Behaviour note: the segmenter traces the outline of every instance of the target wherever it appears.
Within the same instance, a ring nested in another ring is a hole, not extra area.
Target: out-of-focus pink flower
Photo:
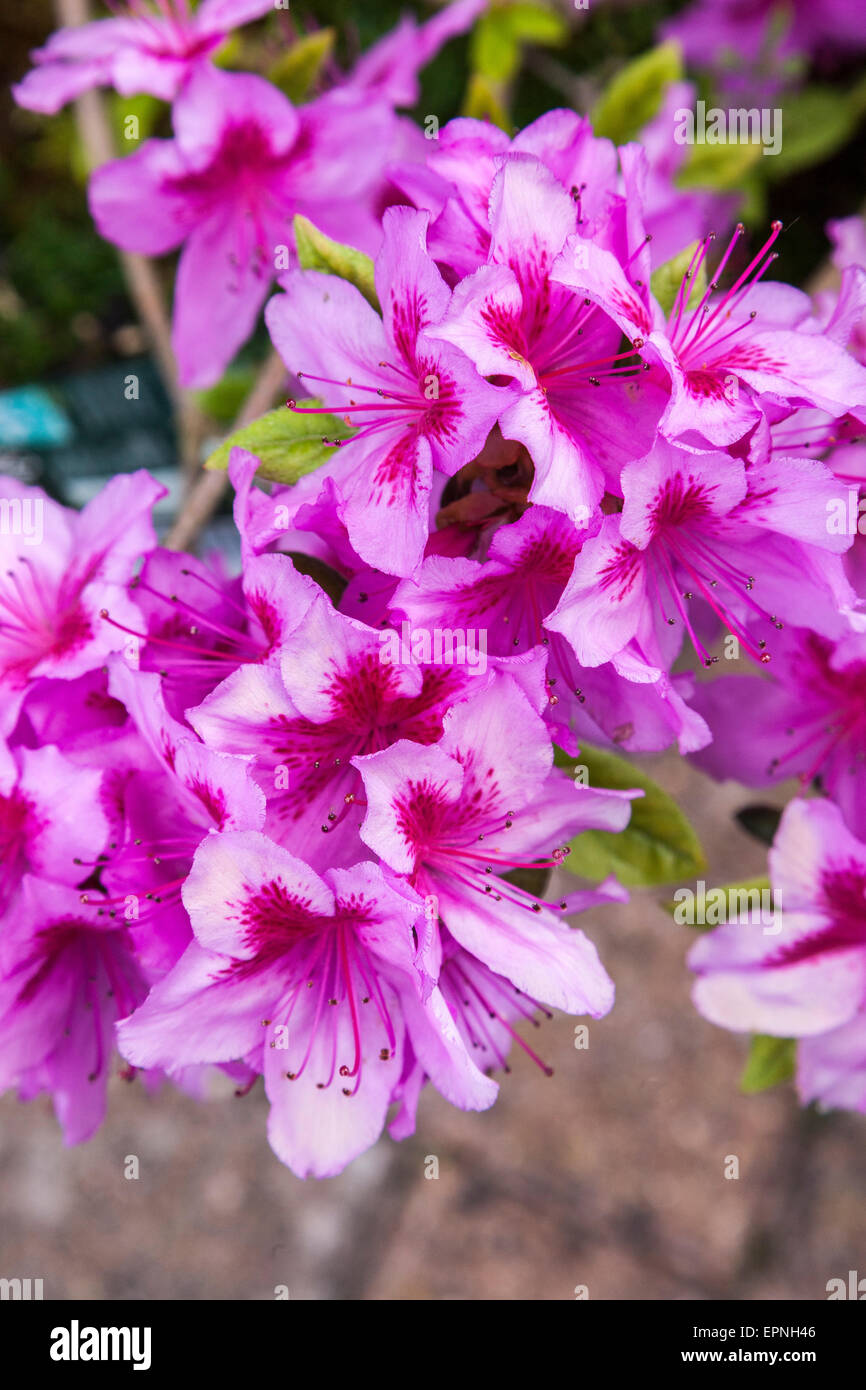
[[[850,1023],[866,1003],[866,846],[849,832],[838,809],[830,801],[794,799],[786,809],[769,856],[771,880],[775,896],[774,924],[768,927],[763,915],[727,922],[704,934],[690,952],[689,963],[698,977],[692,994],[699,1011],[714,1023],[738,1031],[752,1031],[784,1037],[815,1037]]]
[[[455,0],[420,26],[412,15],[404,15],[396,27],[360,56],[343,84],[346,89],[385,99],[395,107],[412,107],[420,96],[418,77],[419,70],[432,60],[448,40],[469,30],[474,22],[487,7],[489,0]]]
[[[98,86],[112,86],[124,97],[145,92],[169,101],[175,97],[188,76],[208,59],[234,29],[273,10],[273,0],[205,0],[196,8],[187,0],[128,0],[113,6],[118,16],[55,32],[44,47],[31,54],[36,66],[12,91],[20,106],[50,115],[84,92]]]
[[[745,675],[722,676],[718,680],[698,686],[693,702],[713,731],[713,743],[694,757],[699,767],[720,780],[731,776],[748,785],[761,786],[798,776],[805,788],[817,779],[839,807],[853,833],[866,839],[866,636],[848,631],[836,641],[808,629],[792,628],[779,633],[773,643],[773,659],[764,681]]]
[[[89,192],[91,211],[101,234],[124,249],[157,256],[183,245],[175,289],[173,339],[182,385],[201,387],[212,384],[251,333],[276,273],[294,260],[292,216],[303,212],[325,231],[361,247],[375,249],[379,235],[369,201],[380,177],[377,150],[387,144],[395,117],[384,103],[337,91],[296,110],[278,89],[260,77],[222,72],[207,65],[194,73],[174,104],[174,140],[149,140],[127,158],[105,164],[92,175]]]
[[[804,60],[824,60],[866,47],[866,32],[860,0],[698,0],[663,26],[661,36],[679,41],[689,62],[699,69],[712,71],[725,90],[768,100],[795,77]]]

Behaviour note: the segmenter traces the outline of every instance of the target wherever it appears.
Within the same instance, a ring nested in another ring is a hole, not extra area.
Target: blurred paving
[[[481,1116],[458,1113],[429,1090],[420,1107],[418,1134],[400,1146],[386,1139],[336,1180],[301,1183],[272,1156],[265,1138],[266,1103],[260,1088],[241,1100],[230,1094],[201,1105],[167,1088],[152,1097],[118,1079],[113,1085],[109,1123],[88,1146],[64,1150],[47,1099],[23,1106],[8,1096],[0,1100],[0,1276],[43,1278],[47,1299],[269,1299],[284,1284],[294,1300],[572,1300],[579,1285],[594,1299],[824,1299],[828,1279],[866,1268],[866,1118],[800,1112],[791,1087],[748,1098],[737,1091],[747,1043],[717,1030],[695,1015],[683,958],[691,935],[656,906],[663,892],[636,894],[630,905],[595,912],[583,921],[617,983],[618,1002],[608,1019],[589,1023],[589,1049],[574,1049],[574,1021],[561,1017],[532,1034],[532,1043],[556,1069],[549,1080],[518,1049],[495,1109]],[[732,784],[719,789],[671,755],[657,761],[656,775],[687,809],[702,835],[714,883],[764,872],[764,851],[732,822],[732,811],[754,798]],[[139,1180],[123,1177],[128,1155],[140,1159]],[[739,1158],[739,1180],[723,1176],[729,1155]],[[431,1157],[438,1158],[439,1179],[425,1178]]]

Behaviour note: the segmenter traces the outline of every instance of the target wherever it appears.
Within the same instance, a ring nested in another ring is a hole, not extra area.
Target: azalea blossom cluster
[[[425,1083],[465,1110],[490,1106],[514,1041],[546,1068],[517,1029],[541,1010],[601,1016],[613,1005],[613,986],[590,940],[564,917],[626,894],[614,879],[549,898],[534,879],[561,866],[583,830],[624,831],[637,792],[587,785],[564,770],[586,741],[640,753],[675,746],[719,776],[820,779],[830,801],[797,801],[787,815],[773,859],[807,875],[787,933],[753,945],[746,926],[728,925],[695,947],[699,1008],[726,1027],[846,1035],[827,1044],[803,1093],[863,1104],[826,1076],[866,1057],[862,1015],[866,948],[863,746],[866,597],[857,525],[836,524],[863,480],[866,273],[854,229],[837,227],[841,289],[818,300],[767,276],[783,234],[779,223],[749,252],[741,224],[721,236],[730,205],[674,186],[679,149],[664,136],[678,92],[639,142],[618,148],[570,110],[551,111],[512,138],[484,121],[455,119],[432,141],[400,138],[412,45],[406,35],[328,94],[297,110],[263,78],[220,72],[199,55],[174,86],[174,134],[96,172],[89,195],[99,230],[123,247],[156,254],[181,244],[174,336],[186,382],[213,381],[251,331],[260,308],[292,385],[285,412],[322,430],[327,459],[291,486],[259,487],[260,459],[239,444],[230,454],[243,572],[159,547],[148,516],[160,489],[146,474],[120,475],[78,515],[7,479],[0,542],[0,843],[0,1082],[26,1098],[49,1091],[69,1142],[87,1138],[101,1122],[114,1050],[151,1085],[165,1077],[196,1092],[209,1065],[224,1068],[244,1091],[264,1077],[272,1148],[300,1176],[334,1174],[388,1128],[396,1139],[411,1133]],[[374,278],[300,268],[291,247],[291,215],[375,254]],[[703,680],[731,638],[755,674]],[[413,634],[485,633],[483,670],[465,642],[415,643]],[[130,82],[124,45],[86,80]],[[68,38],[44,50],[82,90]],[[197,24],[222,13],[264,9],[205,0]],[[438,19],[465,28],[473,8],[464,0]],[[39,507],[43,542],[33,545],[23,518]],[[425,29],[416,32],[415,67],[431,53]]]
[[[2,482],[4,517],[42,510],[43,543],[29,550],[20,527],[3,536],[2,638],[3,726],[0,1077],[25,1099],[48,1090],[69,1143],[88,1138],[102,1118],[115,1045],[151,1085],[165,1075],[196,1092],[206,1063],[221,1064],[246,1089],[262,1074],[271,1104],[269,1135],[275,1151],[299,1174],[330,1175],[376,1139],[393,1102],[392,1134],[411,1133],[419,1094],[428,1078],[455,1105],[485,1109],[497,1094],[489,1071],[504,1064],[513,1037],[540,1063],[514,1027],[543,1007],[601,1016],[612,1004],[613,986],[588,939],[562,922],[564,913],[625,895],[614,881],[548,903],[502,877],[509,869],[561,863],[568,839],[588,827],[617,831],[628,821],[630,794],[580,786],[553,765],[542,652],[508,658],[476,682],[465,667],[383,664],[379,630],[344,613],[282,553],[257,553],[241,518],[247,556],[242,577],[156,547],[147,512],[161,489],[144,473],[118,477],[78,516],[14,481]],[[234,468],[242,500],[257,461],[241,455]]]

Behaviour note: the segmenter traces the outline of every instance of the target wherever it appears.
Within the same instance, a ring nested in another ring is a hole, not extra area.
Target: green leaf
[[[741,1080],[741,1090],[747,1094],[755,1094],[794,1077],[796,1064],[796,1042],[791,1039],[785,1039],[762,1035],[753,1035],[749,1055]]]
[[[739,217],[747,226],[762,229],[771,218],[768,209],[768,187],[766,182],[761,179],[758,165],[754,165],[750,171],[743,177],[738,191],[744,196],[740,206]]]
[[[510,4],[505,11],[505,18],[508,27],[517,40],[549,46],[555,46],[563,42],[568,34],[568,29],[561,16],[545,6],[534,3],[523,3],[519,0],[519,3]]]
[[[333,51],[336,35],[335,28],[322,28],[309,35],[303,36],[288,49],[268,71],[268,78],[285,93],[294,104],[304,101],[317,79],[322,67]]]
[[[762,876],[709,888],[705,885],[694,890],[680,889],[675,897],[661,904],[665,910],[681,924],[701,930],[709,930],[725,921],[739,920],[747,911],[760,911],[763,900],[760,895],[771,888],[770,880],[766,876]],[[719,901],[718,894],[724,894],[723,902]],[[691,899],[683,895],[691,893]]]
[[[691,825],[673,800],[659,785],[627,760],[604,749],[581,743],[580,756],[575,760],[557,751],[557,764],[571,772],[582,766],[588,769],[587,783],[592,786],[619,789],[640,788],[645,794],[631,803],[631,819],[626,829],[618,833],[596,830],[583,831],[570,845],[569,870],[593,881],[600,881],[612,873],[628,886],[657,885],[694,877],[705,868],[702,848]]]
[[[699,243],[695,241],[676,256],[656,269],[651,275],[651,290],[666,315],[670,314],[676,299],[683,278],[689,267]],[[698,274],[694,276],[686,307],[691,309],[699,302],[706,290],[707,280],[704,260],[701,264]]]
[[[680,80],[683,74],[681,50],[675,42],[668,41],[631,62],[618,73],[601,96],[592,113],[592,125],[596,135],[608,137],[619,145],[631,140],[657,113],[661,106],[665,89],[671,82]]]
[[[210,60],[218,67],[228,69],[238,68],[242,66],[245,45],[240,33],[236,31],[228,36],[210,56]]]
[[[150,136],[165,108],[164,104],[156,98],[145,94],[123,98],[113,94],[109,102],[109,113],[114,137],[120,152],[125,154],[138,148],[140,144]]]
[[[715,144],[700,143],[692,146],[688,160],[679,171],[675,179],[676,186],[684,189],[698,187],[722,191],[739,191],[747,173],[761,163],[768,164],[775,161],[762,156],[760,146],[756,144],[725,143]]]
[[[853,114],[858,120],[866,114],[866,75],[858,80],[848,94],[848,100],[849,108]]]
[[[255,378],[254,368],[248,366],[240,367],[231,366],[213,387],[193,393],[200,409],[218,423],[229,425],[237,416],[253,385]]]
[[[332,457],[334,450],[323,443],[323,436],[346,438],[353,433],[339,418],[328,414],[311,416],[297,413],[283,407],[271,411],[229,436],[207,459],[205,468],[212,471],[226,470],[232,447],[240,445],[262,461],[256,477],[285,484],[293,484],[302,476],[315,470]],[[320,403],[309,399],[301,404],[315,405]]]
[[[357,288],[377,312],[381,311],[374,280],[374,263],[368,255],[350,246],[336,242],[323,233],[306,217],[299,214],[294,216],[294,227],[296,246],[300,264],[304,269],[312,269],[331,274],[346,280]]]
[[[522,42],[555,47],[565,41],[569,30],[559,15],[544,5],[520,1],[519,3],[491,5],[473,29],[470,50],[472,70],[492,82],[507,82],[516,74],[520,63]]]
[[[471,75],[461,113],[465,116],[480,120],[488,120],[510,135],[513,129],[502,95],[495,84],[476,72]]]
[[[859,98],[855,93],[847,94],[831,87],[811,86],[799,91],[782,109],[781,147],[778,155],[762,158],[768,178],[781,179],[826,160],[846,143],[853,133],[860,117]]]
[[[504,82],[509,80],[517,70],[520,60],[520,48],[517,39],[505,21],[505,11],[501,8],[491,8],[483,16],[473,30],[470,49],[470,59],[473,72],[492,82]]]

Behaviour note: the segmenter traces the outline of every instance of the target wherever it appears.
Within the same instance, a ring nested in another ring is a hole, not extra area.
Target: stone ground
[[[168,1090],[151,1098],[118,1080],[113,1085],[109,1123],[87,1146],[65,1151],[45,1099],[22,1107],[10,1095],[0,1100],[0,1276],[43,1277],[46,1299],[268,1299],[284,1284],[294,1300],[571,1300],[584,1284],[591,1299],[823,1299],[828,1279],[866,1268],[866,1120],[843,1114],[819,1116],[799,1111],[791,1087],[748,1098],[737,1091],[746,1043],[711,1027],[693,1012],[683,958],[690,934],[657,907],[663,892],[636,894],[631,904],[595,913],[585,922],[618,986],[618,1003],[608,1019],[590,1024],[590,1048],[574,1050],[574,1023],[560,1016],[531,1039],[556,1070],[548,1080],[520,1053],[494,1110],[480,1116],[456,1112],[430,1091],[421,1104],[417,1136],[400,1146],[386,1139],[336,1180],[302,1183],[278,1163],[264,1140],[265,1100],[260,1091],[199,1104]],[[671,756],[656,771],[700,829],[715,883],[764,872],[764,851],[732,822],[732,812],[751,796],[731,783],[719,789]],[[124,1178],[126,1155],[140,1158],[140,1179]],[[723,1176],[728,1155],[739,1158],[739,1180]],[[425,1158],[438,1157],[439,1180],[425,1179]]]

